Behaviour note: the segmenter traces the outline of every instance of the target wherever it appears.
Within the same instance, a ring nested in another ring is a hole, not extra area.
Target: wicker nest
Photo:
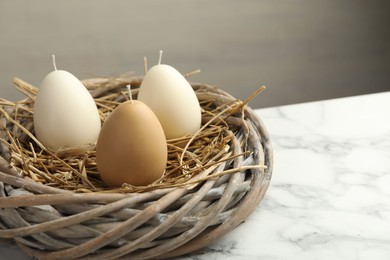
[[[202,106],[202,129],[196,135],[168,141],[169,158],[165,175],[160,181],[145,187],[134,187],[126,185],[117,189],[109,189],[99,180],[93,151],[89,153],[79,154],[69,149],[56,154],[42,146],[34,136],[32,120],[32,109],[37,88],[16,78],[16,87],[28,96],[17,104],[1,99],[0,160],[0,238],[13,238],[23,251],[34,258],[43,259],[110,259],[123,258],[134,259],[167,258],[182,255],[206,246],[244,221],[260,203],[269,185],[272,171],[272,150],[268,134],[263,124],[256,114],[243,102],[238,100],[220,89],[204,84],[191,83]],[[103,121],[115,106],[126,99],[126,84],[132,84],[132,94],[136,98],[142,77],[134,77],[125,79],[91,79],[83,81],[96,101]]]

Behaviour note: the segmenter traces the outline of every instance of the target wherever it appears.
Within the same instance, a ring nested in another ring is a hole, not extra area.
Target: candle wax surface
[[[165,133],[167,139],[179,138],[187,134],[193,134],[200,129],[201,121],[201,109],[195,93],[188,81],[174,68],[168,65],[163,64],[152,67],[146,74],[139,89],[138,99],[150,107],[160,121]]]
[[[143,103],[136,100],[123,102],[111,113],[105,121],[102,128],[97,142],[96,151],[96,159],[98,170],[102,179],[107,185],[115,187],[120,187],[124,182],[132,185],[147,185],[159,179],[163,174],[165,170],[167,161],[167,144],[163,130],[159,121],[151,109]]]
[[[34,107],[34,127],[36,136],[40,142],[53,150],[56,150],[62,147],[75,146],[93,144],[96,142],[101,126],[99,113],[93,98],[83,84],[73,75],[67,71],[59,70],[55,70],[47,75],[43,80],[37,94]]]

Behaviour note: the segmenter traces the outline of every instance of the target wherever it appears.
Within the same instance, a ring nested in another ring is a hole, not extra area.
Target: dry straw
[[[71,258],[94,259],[112,259],[121,258],[136,259],[165,258],[184,254],[204,247],[245,220],[261,201],[268,187],[272,170],[272,150],[266,129],[255,113],[247,106],[248,102],[262,91],[262,87],[243,102],[217,88],[204,84],[191,83],[202,106],[202,127],[196,134],[168,141],[168,163],[163,177],[151,185],[138,187],[125,184],[115,189],[109,188],[100,180],[95,161],[95,151],[80,153],[78,147],[63,148],[58,151],[50,151],[35,138],[33,128],[33,105],[38,88],[17,78],[13,81],[17,89],[26,95],[26,99],[16,102],[0,99],[0,237],[13,238],[26,253],[38,259],[67,259]],[[128,99],[127,84],[132,86],[132,96],[136,98],[142,77],[125,78],[97,78],[82,81],[97,103],[102,123],[117,105]]]

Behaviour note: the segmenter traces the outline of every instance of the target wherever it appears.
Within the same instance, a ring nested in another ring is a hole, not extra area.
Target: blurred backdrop
[[[188,0],[143,1],[113,0],[56,1],[50,0],[15,0],[0,2],[0,97],[15,100],[24,97],[13,88],[12,79],[16,76],[38,86],[45,75],[52,70],[51,54],[56,54],[57,68],[69,71],[80,79],[94,77],[119,75],[128,72],[143,75],[143,57],[148,57],[149,67],[157,62],[159,49],[164,50],[163,63],[171,65],[183,73],[200,68],[202,72],[190,78],[191,81],[215,85],[243,100],[262,84],[269,88],[251,103],[251,107],[258,108],[390,90],[390,1],[341,0],[282,0],[278,1]]]

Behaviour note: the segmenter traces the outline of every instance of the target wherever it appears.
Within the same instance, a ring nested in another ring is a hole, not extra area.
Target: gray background
[[[207,83],[218,86],[243,100],[261,85],[266,85],[269,89],[251,103],[251,107],[257,108],[390,90],[390,7],[389,1],[337,0],[226,1],[186,0],[145,1],[103,0],[64,1],[42,0],[32,0],[0,1],[0,96],[7,99],[16,100],[24,97],[12,87],[12,79],[16,76],[38,86],[45,75],[52,70],[51,53],[56,55],[58,68],[69,71],[80,79],[101,76],[113,76],[132,71],[136,74],[143,74],[143,56],[148,57],[150,66],[157,62],[159,49],[164,50],[163,62],[171,65],[183,73],[198,69],[203,70],[190,81]]]

